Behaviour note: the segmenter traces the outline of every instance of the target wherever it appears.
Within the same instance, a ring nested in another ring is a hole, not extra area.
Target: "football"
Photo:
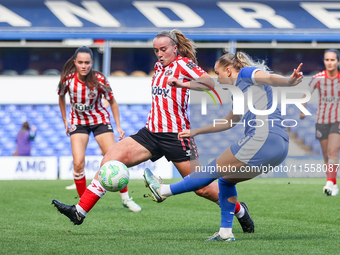
[[[104,188],[108,191],[114,192],[119,191],[125,188],[127,185],[129,181],[129,176],[130,178],[129,172],[125,164],[115,160],[112,160],[107,162],[100,168],[99,175],[99,181]]]

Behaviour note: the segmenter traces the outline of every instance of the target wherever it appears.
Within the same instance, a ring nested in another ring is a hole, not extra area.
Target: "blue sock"
[[[232,183],[222,178],[219,178],[218,182],[219,186],[219,203],[221,210],[221,227],[224,228],[232,228],[233,221],[236,204],[232,203],[228,201],[228,198],[235,196],[237,196],[236,186],[236,183]]]
[[[214,159],[206,168],[205,170],[209,169],[212,171],[208,171],[202,172],[201,171],[197,172],[196,171],[187,176],[182,180],[176,183],[170,184],[170,188],[173,195],[175,195],[187,192],[194,191],[198,190],[208,185],[216,179],[220,178],[222,176],[216,170],[216,159]]]

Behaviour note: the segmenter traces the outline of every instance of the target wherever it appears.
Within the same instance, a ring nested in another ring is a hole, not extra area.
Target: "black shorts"
[[[71,128],[70,135],[72,135],[78,133],[85,133],[89,135],[92,131],[94,135],[95,136],[109,132],[113,132],[112,125],[110,124],[105,124],[101,123],[101,124],[87,126],[79,125],[72,125]]]
[[[320,124],[316,123],[316,139],[321,140],[328,139],[328,135],[332,133],[335,133],[340,134],[340,124],[339,122],[335,122],[335,123],[324,124]]]
[[[181,162],[191,160],[199,158],[198,157],[197,149],[193,138],[188,138],[178,139],[178,133],[153,133],[144,127],[135,134],[130,136],[132,138],[151,152],[152,156],[151,160],[154,162],[163,156],[165,156],[168,161],[177,162]]]

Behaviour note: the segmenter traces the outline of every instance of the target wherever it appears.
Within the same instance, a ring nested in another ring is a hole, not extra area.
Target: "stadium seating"
[[[17,76],[18,74],[19,73],[15,70],[3,70],[1,74],[4,75],[13,76]]]
[[[43,74],[44,75],[60,75],[61,72],[59,70],[55,69],[48,69],[44,71]]]
[[[128,75],[123,71],[117,70],[113,72],[112,71],[111,76],[124,77]]]
[[[138,70],[134,71],[130,74],[130,76],[135,77],[143,77],[148,76],[145,72]]]
[[[24,70],[22,73],[22,75],[31,75],[32,76],[39,75],[39,71],[34,69],[26,69],[28,70]]]
[[[51,156],[72,155],[70,142],[70,138],[65,133],[65,128],[63,123],[58,105],[10,105],[0,105],[0,156],[7,156],[12,155],[16,146],[15,141],[17,133],[21,128],[23,122],[27,121],[32,125],[37,126],[37,134],[35,139],[32,144],[32,155],[37,156]],[[243,125],[237,125],[230,131],[198,136],[194,137],[200,155],[216,156],[229,147],[232,143],[236,142],[242,138],[244,130]],[[312,150],[316,153],[320,153],[320,144],[315,138],[315,118],[316,106],[311,104],[306,107],[312,112],[312,116],[307,117],[303,120],[299,120],[299,110],[294,106],[288,106],[286,119],[294,119],[298,121],[297,127],[290,128],[291,132],[296,134],[307,146],[311,146]],[[132,135],[141,128],[145,126],[150,109],[150,105],[120,105],[121,125],[127,136]],[[208,105],[208,116],[202,116],[200,107],[191,106],[189,112],[193,128],[199,127],[210,123],[215,119],[221,118],[227,115],[231,108],[231,103],[218,108],[214,105]],[[86,152],[87,155],[101,155],[100,149],[92,134],[91,134]],[[118,141],[118,134],[114,125],[116,141]],[[114,123],[113,117],[111,116],[112,123]],[[66,110],[69,112],[69,105]]]

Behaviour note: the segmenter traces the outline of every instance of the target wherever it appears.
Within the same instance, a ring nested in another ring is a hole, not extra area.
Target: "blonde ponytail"
[[[270,70],[267,65],[266,65],[264,60],[260,61],[256,61],[252,59],[249,55],[243,52],[238,52],[234,54],[232,53],[228,53],[220,57],[218,61],[217,62],[220,66],[225,67],[231,66],[235,68],[238,71],[242,69],[244,67],[257,67],[265,71],[269,71]]]

